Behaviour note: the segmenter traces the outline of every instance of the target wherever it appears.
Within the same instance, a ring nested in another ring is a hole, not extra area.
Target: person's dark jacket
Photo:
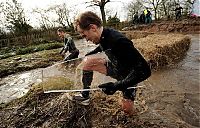
[[[146,61],[143,57],[133,45],[132,41],[127,38],[119,32],[113,29],[104,28],[103,30],[99,44],[99,46],[95,49],[86,55],[94,54],[103,51],[110,50],[111,54],[114,56],[117,61],[117,65],[116,66],[120,74],[123,78],[123,79],[117,81],[115,84],[118,90],[122,90],[135,85],[140,82],[144,81],[146,79],[151,75],[151,71],[149,66]],[[112,63],[112,58],[109,58],[109,55],[108,57],[111,61]]]
[[[66,37],[68,38],[64,37],[64,46],[60,52],[61,55],[62,52],[65,53],[69,51],[71,53],[77,52],[80,50],[77,49],[73,40],[71,37]]]

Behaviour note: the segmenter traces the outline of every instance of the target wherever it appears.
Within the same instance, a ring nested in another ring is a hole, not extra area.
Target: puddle
[[[0,103],[3,103],[8,102],[13,99],[15,99],[21,97],[25,94],[27,93],[30,88],[34,83],[38,83],[42,81],[41,70],[42,69],[37,69],[35,70],[29,71],[22,73],[24,74],[19,74],[11,75],[7,77],[2,79],[0,82]]]
[[[63,71],[62,67],[59,67],[60,63],[63,63],[61,62],[57,62],[52,66],[45,68],[41,68],[32,70],[17,74],[10,75],[4,78],[0,78],[0,103],[5,103],[17,98],[19,98],[26,94],[32,85],[43,81],[50,77],[55,76],[65,76],[72,79],[73,81],[74,76],[73,71],[74,70],[76,69],[71,69],[70,67],[73,67],[74,64],[75,66],[75,63],[70,63],[65,67],[69,67],[69,68],[65,69]],[[97,46],[90,44],[84,40],[79,40],[74,42],[76,43],[78,49],[80,50],[80,54],[79,56],[80,58],[84,56],[87,52],[95,48]],[[72,70],[70,71],[69,69],[70,69]]]

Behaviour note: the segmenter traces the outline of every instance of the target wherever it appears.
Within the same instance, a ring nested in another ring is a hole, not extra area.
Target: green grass
[[[26,54],[40,51],[45,50],[47,50],[59,48],[63,46],[63,44],[61,43],[47,43],[45,44],[41,44],[33,46],[30,46],[26,48],[18,49],[16,52],[17,55],[22,55]]]
[[[17,55],[22,55],[36,52],[46,50],[54,49],[63,47],[63,43],[60,43],[57,42],[53,43],[48,43],[36,45],[28,46],[24,48],[17,47],[13,49],[8,49],[8,48],[0,50],[0,59],[3,59]]]

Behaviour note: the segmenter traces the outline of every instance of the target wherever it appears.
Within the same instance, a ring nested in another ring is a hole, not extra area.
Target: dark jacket
[[[74,42],[72,38],[70,37],[64,37],[64,46],[60,53],[64,52],[65,53],[69,51],[71,53],[79,51],[78,50],[76,47]]]
[[[148,78],[151,74],[150,68],[147,63],[145,59],[143,57],[133,45],[132,41],[127,38],[119,32],[113,29],[105,29],[104,27],[99,44],[99,46],[94,50],[89,53],[89,54],[93,54],[99,52],[110,50],[111,53],[117,61],[117,65],[116,66],[119,71],[120,74],[119,75],[123,76],[124,79],[118,81],[117,84],[122,84],[122,86],[126,88],[134,85]],[[109,55],[108,58],[112,61],[113,58],[109,58]]]

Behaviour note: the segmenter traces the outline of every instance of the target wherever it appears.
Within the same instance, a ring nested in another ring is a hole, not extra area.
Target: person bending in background
[[[108,95],[113,95],[117,91],[121,91],[123,94],[122,107],[124,111],[130,114],[134,112],[134,106],[133,102],[135,99],[136,93],[136,89],[134,88],[129,89],[129,87],[136,87],[138,83],[143,81],[151,75],[151,71],[149,66],[143,57],[133,45],[132,41],[127,38],[119,32],[113,29],[107,28],[103,28],[101,19],[94,12],[88,11],[81,14],[75,21],[74,26],[76,30],[80,35],[88,41],[90,41],[97,45],[99,45],[93,51],[89,52],[83,60],[83,71],[82,82],[85,89],[89,89],[93,78],[93,71],[96,71],[116,79],[118,82],[110,82],[99,85],[98,87],[101,88],[104,93]],[[89,91],[84,91],[78,95],[74,95],[72,99],[84,105],[89,105]],[[99,52],[103,52],[107,55],[108,59],[103,58],[94,55]]]
[[[61,28],[60,27],[57,31],[58,36],[62,39],[63,39],[64,43],[64,46],[60,52],[61,55],[63,55],[66,57],[64,59],[64,61],[67,61],[73,59],[78,58],[79,52],[79,51],[76,47],[74,42],[71,36],[65,32],[65,30]],[[65,53],[69,51],[70,54],[67,56],[65,56],[65,54]]]

